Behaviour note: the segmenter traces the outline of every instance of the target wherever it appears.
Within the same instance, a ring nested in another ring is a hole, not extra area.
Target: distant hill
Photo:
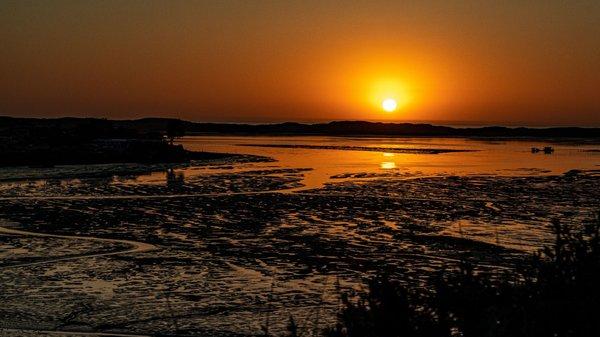
[[[252,125],[246,124],[191,123],[187,128],[188,133],[225,134],[274,135],[322,135],[345,136],[416,136],[439,137],[481,137],[532,138],[600,138],[600,128],[561,127],[553,128],[512,128],[496,126],[473,128],[458,128],[425,124],[401,123],[382,123],[359,121],[335,121],[335,122],[315,124],[288,123]]]
[[[255,135],[322,135],[345,136],[400,136],[455,137],[523,138],[600,138],[600,128],[564,127],[540,128],[530,128],[522,127],[512,128],[499,126],[459,128],[426,124],[398,123],[385,123],[358,121],[336,121],[328,123],[308,124],[290,122],[273,124],[199,123],[166,118],[146,118],[134,120],[112,120],[88,118],[65,118],[49,119],[0,117],[0,137],[12,135],[16,137],[21,137],[25,134],[35,137],[40,134],[40,129],[44,133],[57,134],[55,133],[68,134],[76,133],[83,137],[104,138],[159,138],[166,131],[169,124],[175,122],[185,130],[186,134]]]

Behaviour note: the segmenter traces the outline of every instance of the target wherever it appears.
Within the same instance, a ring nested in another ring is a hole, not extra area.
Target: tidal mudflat
[[[412,139],[297,137],[188,137],[181,142],[188,149],[266,156],[274,160],[215,161],[209,164],[168,167],[118,167],[111,171],[105,166],[70,166],[47,169],[0,170],[0,249],[0,328],[8,329],[95,332],[147,335],[156,333],[190,335],[257,335],[266,324],[272,332],[282,331],[291,314],[306,332],[333,323],[340,304],[340,292],[363,287],[368,276],[384,272],[407,284],[426,288],[432,275],[442,268],[455,268],[462,258],[473,262],[479,271],[492,273],[517,266],[528,255],[552,239],[547,226],[552,218],[576,222],[590,218],[600,205],[600,156],[590,144],[551,144],[557,149],[553,155],[531,154],[529,148],[547,144],[529,141],[477,141],[461,139]],[[381,150],[390,148],[423,149],[411,152]],[[443,154],[426,149],[454,149]]]

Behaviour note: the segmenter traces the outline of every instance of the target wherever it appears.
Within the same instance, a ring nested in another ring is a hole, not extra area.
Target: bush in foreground
[[[337,326],[326,329],[324,335],[331,337],[437,337],[453,336],[474,337],[535,337],[539,336],[558,337],[566,336],[583,337],[600,336],[600,217],[596,217],[595,221],[575,227],[554,221],[551,226],[556,239],[553,246],[545,248],[531,259],[522,270],[506,273],[495,277],[475,273],[471,265],[464,263],[458,272],[441,272],[436,280],[432,291],[426,293],[408,289],[385,277],[376,278],[369,283],[369,291],[351,299],[346,295],[342,295],[343,307],[339,314]]]

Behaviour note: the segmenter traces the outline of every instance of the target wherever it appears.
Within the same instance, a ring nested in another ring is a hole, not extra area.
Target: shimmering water
[[[293,137],[186,137],[180,141],[187,149],[196,150],[261,155],[276,158],[276,167],[293,168],[309,168],[313,170],[306,173],[303,182],[308,188],[319,187],[331,181],[331,177],[352,173],[364,173],[380,175],[395,172],[417,173],[425,175],[462,175],[483,174],[506,175],[561,174],[574,169],[600,169],[600,152],[593,152],[589,150],[599,149],[600,145],[576,143],[560,144],[532,140],[488,141],[457,138],[364,138],[297,136]],[[349,147],[383,147],[395,149],[437,149],[470,150],[474,152],[460,152],[436,154],[405,154],[401,153],[342,150]],[[327,145],[339,147],[339,150],[295,148],[275,148],[246,146],[251,144],[272,145],[290,144],[295,145]],[[531,153],[531,147],[543,148],[551,145],[555,150],[554,154]],[[271,166],[275,164],[269,163],[262,166]]]

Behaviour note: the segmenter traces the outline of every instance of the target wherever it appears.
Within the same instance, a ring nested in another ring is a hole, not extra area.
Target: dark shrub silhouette
[[[185,127],[183,121],[179,120],[170,120],[167,122],[166,131],[166,137],[169,142],[170,145],[173,145],[175,138],[177,138],[185,136]]]
[[[600,215],[592,222],[573,227],[553,220],[552,227],[556,242],[532,257],[521,270],[497,275],[477,274],[469,263],[463,263],[458,272],[441,271],[434,283],[433,291],[427,292],[408,289],[385,277],[380,277],[370,282],[368,293],[359,295],[358,299],[350,300],[347,295],[343,295],[343,308],[340,312],[338,326],[326,330],[324,335],[332,337],[409,336],[419,337],[424,336],[505,337],[522,337],[600,336]]]
[[[353,336],[378,337],[407,336],[437,336],[443,333],[433,314],[425,305],[424,298],[413,292],[410,292],[398,283],[384,276],[373,279],[369,283],[369,292],[365,294],[360,294],[358,301],[351,301],[347,295],[342,295],[342,301],[344,308],[339,315],[339,322],[335,328],[326,330],[325,335],[333,337]]]

